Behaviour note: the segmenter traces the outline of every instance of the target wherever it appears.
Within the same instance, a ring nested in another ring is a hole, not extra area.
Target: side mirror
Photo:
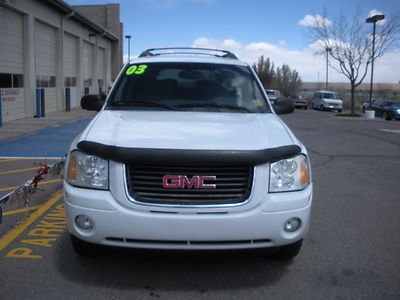
[[[276,114],[289,114],[294,112],[295,108],[294,103],[291,99],[282,97],[280,97],[274,102],[273,107]]]
[[[104,103],[105,102],[101,100],[99,95],[86,95],[81,98],[81,105],[82,109],[93,111],[100,111]]]

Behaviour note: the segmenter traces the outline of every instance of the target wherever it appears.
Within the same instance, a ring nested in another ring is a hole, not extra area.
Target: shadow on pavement
[[[135,290],[143,290],[196,291],[200,293],[206,293],[207,291],[240,289],[249,287],[270,285],[278,281],[292,262],[278,260],[271,256],[271,250],[221,251],[170,251],[106,248],[104,255],[96,257],[83,258],[76,255],[72,248],[68,233],[64,232],[57,244],[56,250],[55,261],[58,271],[68,280],[83,284],[107,287],[114,287]]]

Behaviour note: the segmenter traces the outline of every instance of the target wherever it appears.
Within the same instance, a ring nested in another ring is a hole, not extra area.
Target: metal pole
[[[370,90],[369,108],[370,107],[371,109],[372,101],[373,85],[373,81],[374,63],[374,58],[375,38],[376,22],[373,22],[373,38],[372,55],[371,72]]]
[[[1,128],[3,126],[2,122],[3,124],[2,119],[2,104],[1,93],[0,96],[0,126]]]
[[[329,48],[326,48],[326,89],[328,89],[328,54]]]
[[[41,117],[41,90],[40,88],[36,88],[36,116],[34,117],[39,118]]]
[[[131,36],[129,35],[126,36],[126,37],[128,41],[128,63],[130,60],[130,40]]]
[[[131,35],[125,35],[126,40],[127,38],[128,44],[128,64],[130,60],[130,43]]]

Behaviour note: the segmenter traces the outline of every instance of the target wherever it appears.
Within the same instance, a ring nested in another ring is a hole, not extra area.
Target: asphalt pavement
[[[1,230],[0,249],[0,299],[212,299],[400,299],[400,208],[399,193],[400,171],[400,122],[390,122],[379,119],[369,121],[349,118],[337,118],[334,113],[297,110],[293,114],[282,116],[284,120],[306,146],[311,158],[314,187],[314,198],[310,231],[297,258],[292,261],[286,262],[275,259],[266,251],[179,252],[175,251],[150,251],[110,248],[101,256],[89,258],[78,257],[73,251],[65,227],[60,183],[44,185],[45,192],[36,194],[36,209],[19,214],[14,207],[4,218],[8,230]],[[0,160],[0,190],[26,176],[24,172],[10,174],[13,170],[29,168],[25,161],[4,159]],[[68,130],[79,130],[79,125]]]

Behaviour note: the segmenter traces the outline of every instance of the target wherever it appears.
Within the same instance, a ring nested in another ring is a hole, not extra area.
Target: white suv
[[[125,66],[119,75],[105,103],[101,103],[97,96],[89,95],[82,98],[82,108],[100,111],[73,143],[68,156],[64,184],[64,195],[68,226],[75,252],[82,255],[93,254],[98,248],[94,244],[126,247],[166,249],[235,249],[273,247],[279,246],[278,255],[287,259],[296,255],[308,230],[312,198],[312,188],[310,164],[306,149],[273,110],[259,80],[248,64],[240,61],[231,52],[192,48],[165,48],[146,50],[134,61]]]

